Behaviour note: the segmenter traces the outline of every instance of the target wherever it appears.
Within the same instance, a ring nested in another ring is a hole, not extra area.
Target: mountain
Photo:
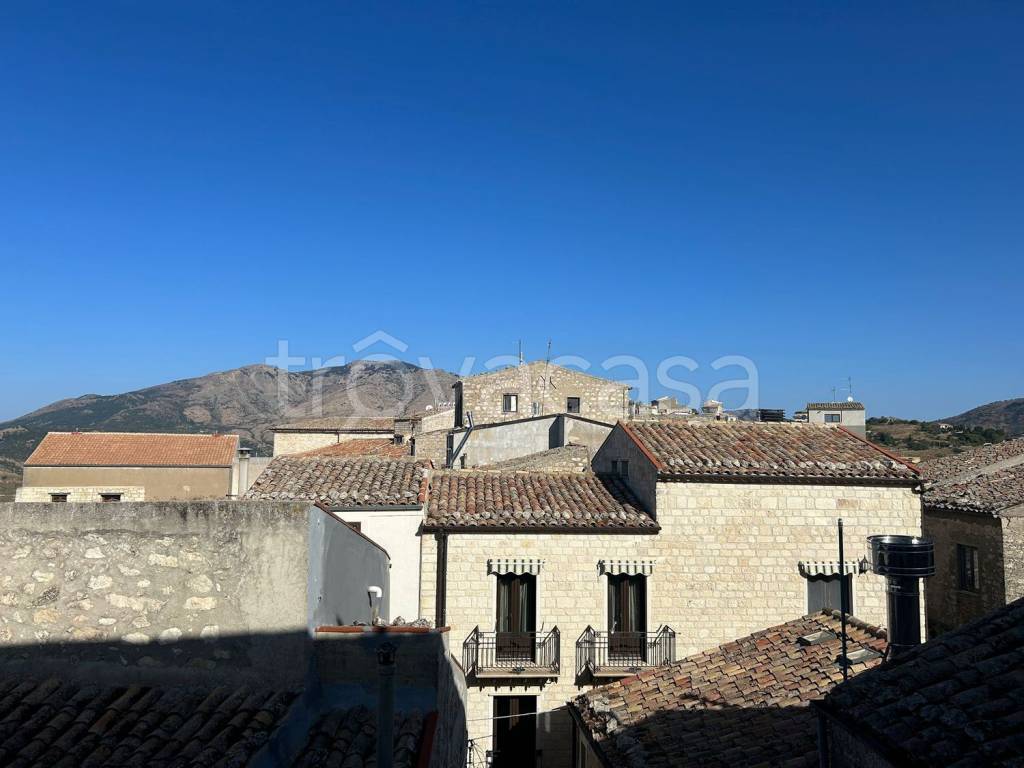
[[[957,426],[978,426],[1001,430],[1012,436],[1024,435],[1024,398],[1017,398],[994,402],[971,409],[959,415],[940,420]]]
[[[356,361],[345,366],[300,372],[288,372],[266,365],[254,365],[176,381],[118,395],[88,395],[56,402],[20,417],[0,424],[0,499],[9,497],[20,476],[21,465],[47,431],[74,431],[222,432],[240,434],[242,443],[268,456],[273,443],[269,427],[288,421],[319,416],[376,415],[397,415],[419,411],[436,402],[450,399],[455,375],[439,369],[423,369],[406,362]]]

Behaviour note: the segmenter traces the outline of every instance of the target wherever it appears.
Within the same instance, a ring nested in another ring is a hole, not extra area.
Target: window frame
[[[122,501],[123,493],[100,493],[100,503],[118,503]]]
[[[824,423],[829,424],[842,424],[842,415],[839,413],[823,413]]]
[[[566,398],[566,413],[573,414],[581,414],[581,397],[577,396],[570,396]],[[572,408],[575,402],[575,410]]]
[[[50,493],[50,503],[68,503],[69,495],[68,493]]]
[[[827,583],[845,581],[848,586],[847,615],[855,615],[855,594],[853,573],[841,576],[837,574],[829,577],[806,578],[806,598],[807,614],[813,614],[825,610],[833,610],[840,611],[842,602],[834,606],[827,605],[828,589]],[[825,584],[823,596],[826,605],[819,607],[812,608],[811,603],[811,584]]]
[[[957,542],[956,548],[957,586],[958,591],[974,594],[980,592],[980,568],[978,547]],[[966,576],[970,576],[970,583],[967,582]]]
[[[502,413],[518,413],[518,393],[502,393]]]

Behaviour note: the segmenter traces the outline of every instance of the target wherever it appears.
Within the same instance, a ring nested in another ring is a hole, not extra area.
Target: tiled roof
[[[588,471],[590,467],[590,449],[584,445],[569,444],[567,445],[524,455],[492,464],[484,465],[478,468],[490,471],[506,470],[525,471],[529,470],[550,471]]]
[[[0,680],[0,765],[23,768],[72,768],[89,765],[111,767],[180,765],[185,766],[244,765],[266,741],[286,712],[296,694],[244,689],[180,687],[155,688],[143,686],[108,687],[91,684],[78,684],[61,679],[27,680],[23,678]]]
[[[711,478],[733,480],[795,480],[805,482],[837,483],[848,482],[889,484],[914,484],[919,480],[916,471],[876,446],[839,427],[815,424],[726,422],[701,420],[633,423],[619,423],[655,464],[660,474],[698,479]]]
[[[49,432],[25,462],[25,466],[211,466],[226,467],[231,465],[238,451],[238,435],[223,435],[93,432]]]
[[[428,461],[374,457],[347,458],[327,456],[300,456],[287,455],[274,458],[245,495],[244,499],[261,500],[309,500],[337,506],[417,505],[424,501],[426,493],[426,472],[430,465]]]
[[[1024,761],[1024,605],[1022,599],[902,654],[881,667],[836,688],[826,697],[824,705],[849,731],[871,737],[890,751],[895,765],[920,766],[1020,766]]]
[[[278,727],[305,727],[301,718],[290,718],[289,708],[299,694],[245,688],[181,686],[154,687],[142,685],[108,686],[75,683],[58,679],[30,680],[0,678],[0,765],[22,768],[78,768],[83,765],[110,768],[186,768],[243,767],[250,764]],[[360,768],[376,764],[375,712],[363,706],[330,711],[309,728],[306,742],[290,765],[294,768],[325,766]],[[394,730],[394,768],[411,768],[417,761],[425,718],[418,712],[396,715]]]
[[[473,470],[435,471],[431,476],[428,508],[423,528],[468,528],[486,530],[598,529],[603,531],[634,530],[656,532],[659,527],[629,490],[618,478],[579,473],[526,472]]]
[[[331,417],[307,419],[291,422],[273,427],[271,431],[278,432],[394,432],[395,417],[364,417],[348,416],[346,417]]]
[[[773,627],[663,667],[656,667],[579,696],[569,703],[607,764],[616,768],[676,766],[817,766],[816,720],[808,705],[842,680],[842,671],[834,662],[840,650],[838,614],[821,613]],[[848,623],[848,654],[860,649],[884,652],[885,643],[883,631],[850,619]],[[802,645],[799,638],[823,631],[832,634],[821,643]],[[854,674],[879,664],[878,657],[850,668]]]
[[[398,458],[409,456],[409,443],[396,444],[392,438],[364,438],[360,439],[345,440],[338,443],[291,455],[298,456],[318,456],[341,457],[376,456],[392,458]]]
[[[955,510],[988,514],[1002,514],[1009,509],[1013,515],[1022,511],[1013,509],[1024,504],[1024,437],[974,449],[922,463],[921,472],[929,481],[922,499],[926,508]]]
[[[840,401],[838,402],[817,402],[807,403],[806,410],[865,410],[864,403],[853,401]]]

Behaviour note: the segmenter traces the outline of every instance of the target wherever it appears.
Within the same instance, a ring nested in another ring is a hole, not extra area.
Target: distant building
[[[793,415],[793,422],[808,422],[808,414],[807,410],[796,410]]]
[[[834,662],[841,651],[839,616],[832,612],[820,612],[754,633],[670,664],[643,670],[636,676],[593,689],[571,700],[568,708],[574,722],[573,765],[582,768],[632,768],[643,765],[713,768],[759,765],[815,766],[817,762],[815,715],[807,704],[826,695],[842,678]],[[847,654],[864,659],[853,664],[849,672],[855,676],[880,664],[886,643],[885,634],[880,628],[849,618]]]
[[[757,421],[765,423],[770,423],[785,422],[785,413],[783,409],[766,409],[762,408],[757,410]]]
[[[1021,766],[1024,753],[1024,699],[1021,695],[1021,679],[1024,674],[1024,600],[1020,600],[928,642],[875,669],[869,670],[834,688],[823,700],[812,705],[819,712],[820,760],[809,764],[839,768],[894,768],[936,766]]]
[[[249,451],[240,452],[238,435],[226,435],[90,432],[49,432],[25,462],[22,487],[16,490],[16,502],[45,501],[60,502],[99,501],[103,502],[215,499],[237,495],[240,482],[244,489],[248,479]]]
[[[920,468],[928,483],[923,498],[923,533],[935,542],[936,575],[926,582],[929,635],[933,636],[952,629],[1024,596],[1024,437],[969,450],[959,454],[922,462]]]
[[[651,401],[651,406],[654,413],[673,415],[677,414],[684,415],[690,415],[696,413],[692,408],[679,402],[675,396],[664,396]]]
[[[724,414],[724,408],[722,402],[715,400],[706,400],[701,407],[701,414],[706,417],[716,419],[721,419]]]
[[[864,404],[851,400],[838,402],[820,402],[808,403],[806,407],[807,421],[811,423],[821,423],[841,426],[861,436],[866,438],[866,410]]]
[[[273,456],[278,456],[304,452],[356,439],[395,439],[396,431],[396,419],[392,417],[369,417],[343,416],[336,417],[313,418],[283,424],[270,429],[274,434],[274,443]]]

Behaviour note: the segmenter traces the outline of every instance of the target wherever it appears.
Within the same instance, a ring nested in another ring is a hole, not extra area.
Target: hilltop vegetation
[[[875,417],[867,419],[867,435],[868,439],[899,454],[932,458],[957,453],[972,447],[1005,441],[1009,436],[1005,430],[986,426],[960,426],[947,423],[900,419],[893,417]]]

